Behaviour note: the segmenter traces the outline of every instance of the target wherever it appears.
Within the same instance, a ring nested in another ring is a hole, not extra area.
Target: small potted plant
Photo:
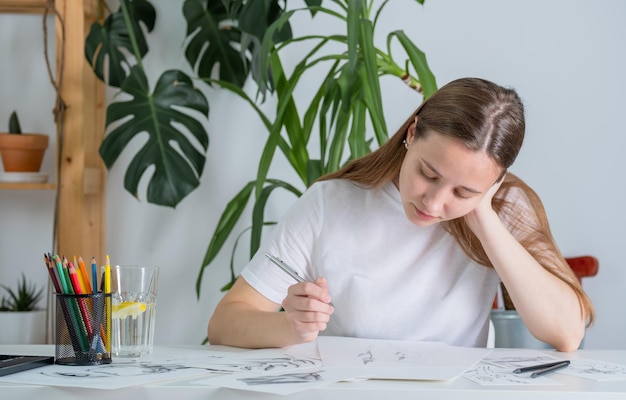
[[[22,133],[22,131],[17,114],[14,110],[10,117],[8,127],[8,132],[0,132],[0,154],[5,172],[37,172],[40,170],[44,154],[48,146],[49,139],[48,135],[39,133]]]
[[[23,273],[15,291],[6,285],[0,285],[5,293],[0,298],[0,344],[40,344],[45,343],[45,334],[46,310],[38,307],[38,304],[42,299],[45,290],[27,281]]]

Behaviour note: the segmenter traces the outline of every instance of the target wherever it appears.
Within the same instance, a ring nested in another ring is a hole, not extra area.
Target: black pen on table
[[[269,253],[265,253],[266,257],[285,272],[293,278],[298,282],[305,282],[305,280],[290,266],[281,259]],[[334,306],[331,302],[329,305]]]
[[[522,373],[527,372],[534,371],[530,376],[531,378],[535,378],[541,375],[566,367],[571,363],[568,359],[560,361],[532,366],[524,367],[515,369],[512,373]]]

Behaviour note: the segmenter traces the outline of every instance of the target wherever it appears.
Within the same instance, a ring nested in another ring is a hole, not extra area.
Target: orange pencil
[[[79,264],[78,263],[77,258],[74,254],[73,259],[73,264],[76,270],[78,279],[81,287],[83,289],[83,293],[86,287],[85,284],[82,274],[82,273],[79,268]]]
[[[84,291],[84,293],[92,293],[92,290],[90,282],[88,276],[89,276],[87,270],[86,271],[86,266],[82,258],[82,257],[79,256],[78,261],[79,268],[83,279],[84,287],[83,285]]]

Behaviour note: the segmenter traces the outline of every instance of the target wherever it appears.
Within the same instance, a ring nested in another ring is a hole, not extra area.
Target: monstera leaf
[[[140,22],[144,23],[149,33],[153,30],[156,16],[156,12],[153,6],[145,0],[134,0],[133,2],[121,2],[120,10],[108,16],[103,25],[94,22],[85,41],[85,56],[99,79],[114,87],[120,87],[126,78],[130,66],[122,50],[132,54],[139,55],[141,59],[149,51],[145,36],[139,25]],[[122,7],[127,9],[130,18],[125,18]],[[105,80],[105,64],[108,75]]]
[[[220,1],[185,0],[183,7],[183,13],[187,22],[187,39],[185,47],[185,57],[199,77],[207,80],[211,78],[215,67],[217,67],[219,80],[227,82],[242,88],[250,72],[255,79],[260,75],[257,71],[259,58],[260,44],[269,26],[285,12],[282,6],[276,0],[259,0],[251,1],[233,0],[228,2]],[[279,43],[292,38],[291,28],[288,22],[273,34],[273,43]],[[308,0],[318,5],[322,0]]]
[[[154,172],[150,179],[147,190],[147,202],[161,205],[175,207],[184,197],[198,186],[205,162],[205,155],[208,145],[208,135],[203,126],[197,119],[189,115],[189,111],[194,110],[208,116],[208,103],[205,96],[193,85],[191,79],[181,71],[171,70],[163,72],[152,94],[142,69],[136,66],[130,70],[129,75],[121,87],[122,91],[133,97],[129,100],[112,103],[107,109],[106,123],[108,127],[114,123],[119,125],[105,136],[100,148],[100,154],[107,167],[111,168],[129,142],[136,136],[145,132],[148,136],[148,140],[133,158],[126,172],[124,183],[125,188],[136,197],[140,180],[150,166],[154,166]]]
[[[189,63],[201,78],[210,78],[215,65],[219,65],[219,75],[220,79],[242,88],[247,77],[249,60],[242,56],[238,47],[242,32],[232,27],[220,27],[220,24],[229,19],[226,9],[221,1],[208,2],[206,10],[200,0],[186,0],[183,6],[183,12],[187,22],[187,33],[189,37],[186,46],[185,55]]]

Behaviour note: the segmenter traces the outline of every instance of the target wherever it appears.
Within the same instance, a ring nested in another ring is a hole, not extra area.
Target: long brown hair
[[[408,130],[416,120],[415,138],[423,137],[431,131],[460,140],[471,150],[486,153],[502,168],[503,174],[513,163],[522,145],[525,129],[524,108],[521,100],[515,91],[478,78],[461,78],[447,84],[422,103],[391,138],[379,148],[366,156],[350,162],[340,170],[323,176],[318,180],[339,179],[348,179],[360,185],[373,188],[382,186],[398,177],[405,154],[404,143]],[[583,290],[578,279],[561,254],[552,236],[543,204],[538,196],[531,188],[515,175],[508,173],[493,200],[494,209],[502,219],[506,220],[513,234],[532,256],[547,270],[569,285],[576,292],[589,325],[593,321],[594,311],[590,300]],[[479,240],[467,225],[465,217],[443,222],[443,228],[452,235],[466,254],[474,261],[488,267],[493,267]],[[520,196],[526,197],[523,202],[514,201]],[[527,209],[519,204],[528,204],[531,209]]]

